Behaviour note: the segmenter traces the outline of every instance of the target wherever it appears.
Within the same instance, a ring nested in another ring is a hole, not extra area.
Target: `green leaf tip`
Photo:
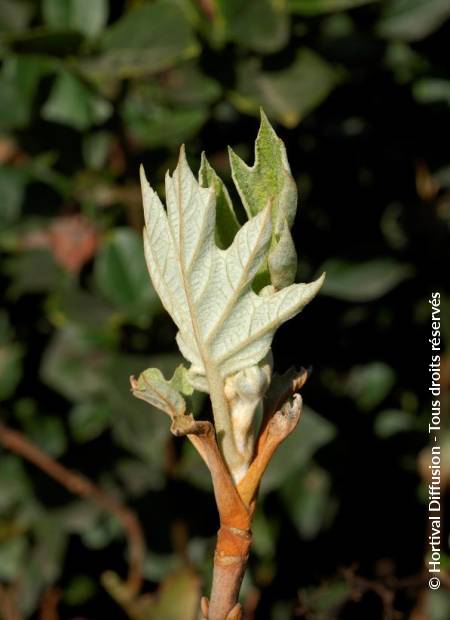
[[[259,282],[264,285],[270,282],[278,289],[290,284],[294,281],[297,264],[297,257],[294,244],[289,232],[294,222],[297,206],[297,188],[290,169],[284,144],[274,130],[262,108],[260,112],[261,118],[260,126],[255,144],[255,158],[253,166],[249,166],[229,147],[229,156],[233,180],[249,218],[253,217],[270,204],[273,224],[271,246],[271,253],[276,252],[272,259],[269,253],[269,264],[265,261],[259,275]],[[283,239],[283,246],[276,251],[277,244]],[[287,252],[283,257],[281,252]],[[268,265],[272,262],[272,268]]]
[[[184,415],[186,411],[186,402],[181,394],[189,395],[192,394],[193,390],[186,376],[187,370],[181,365],[176,369],[172,378],[168,382],[164,377],[160,370],[156,368],[149,368],[143,371],[137,379],[130,377],[131,390],[134,396],[148,403],[166,413],[172,418],[176,416]]]
[[[261,108],[261,121],[255,144],[255,160],[253,166],[247,165],[229,146],[229,152],[232,177],[245,209],[249,218],[253,217],[266,207],[268,203],[272,203],[273,234],[280,234],[284,219],[288,221],[289,227],[291,227],[295,216],[297,204],[297,192],[295,182],[291,173],[284,144],[276,133],[263,110]]]

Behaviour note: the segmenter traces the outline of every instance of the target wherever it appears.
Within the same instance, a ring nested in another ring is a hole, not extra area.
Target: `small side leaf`
[[[189,389],[187,382],[184,376],[182,367],[178,367],[170,381],[166,380],[161,372],[156,368],[149,368],[142,372],[137,380],[131,376],[130,381],[133,395],[138,398],[165,412],[172,418],[176,416],[184,416],[186,409],[186,404],[178,389],[183,388]]]
[[[188,378],[188,372],[186,368],[181,364],[176,368],[176,369],[171,380],[170,381],[170,385],[176,390],[182,394],[188,396],[192,395],[194,391]]]

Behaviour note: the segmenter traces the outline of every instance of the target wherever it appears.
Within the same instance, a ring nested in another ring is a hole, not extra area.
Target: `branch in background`
[[[21,433],[0,423],[0,443],[6,448],[32,463],[71,492],[82,497],[90,498],[98,505],[108,512],[116,516],[122,525],[127,539],[129,551],[129,565],[126,586],[131,594],[137,594],[141,589],[143,578],[143,565],[145,554],[145,543],[142,528],[134,512],[128,507],[123,505],[114,497],[105,492],[82,474],[70,470],[54,460],[33,444]]]
[[[57,588],[51,587],[44,593],[42,599],[40,609],[39,620],[59,620],[58,610],[58,606],[61,596],[61,592]]]
[[[0,584],[0,617],[4,620],[24,620],[18,609],[17,602],[18,596],[16,584],[6,585]]]
[[[375,593],[379,598],[382,604],[383,613],[382,620],[394,620],[394,607],[395,591],[384,584],[380,582],[361,577],[355,574],[354,569],[343,570],[344,576],[351,588],[350,595],[350,599],[355,601],[360,600],[365,593],[370,591]]]
[[[395,620],[403,616],[395,606],[398,595],[407,596],[414,593],[416,600],[416,605],[409,616],[410,620],[428,620],[427,609],[430,596],[433,596],[433,591],[429,587],[429,576],[425,570],[418,574],[406,577],[398,578],[389,572],[377,578],[368,578],[357,574],[357,564],[348,568],[341,569],[338,576],[333,580],[324,582],[311,595],[299,594],[299,604],[295,611],[296,616],[309,620],[315,620],[322,608],[323,600],[332,590],[341,592],[327,610],[326,619],[340,618],[349,605],[356,604],[368,593],[372,593],[379,599],[381,606],[380,620]],[[441,583],[444,590],[450,590],[450,581],[443,571]]]

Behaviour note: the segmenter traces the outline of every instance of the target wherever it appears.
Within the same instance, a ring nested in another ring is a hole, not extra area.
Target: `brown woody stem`
[[[246,475],[236,488],[217,444],[214,426],[209,422],[197,421],[190,415],[173,416],[171,430],[175,436],[187,436],[197,449],[210,470],[220,519],[220,528],[218,532],[214,561],[213,581],[210,600],[203,598],[201,607],[204,617],[208,620],[241,620],[242,610],[238,600],[239,592],[245,572],[251,544],[251,523],[256,501],[256,496],[262,476],[276,449],[287,436],[295,429],[301,414],[302,400],[297,391],[304,383],[308,374],[303,370],[296,374],[267,410],[259,435],[254,458]],[[293,395],[292,405],[289,400]]]
[[[245,573],[251,542],[251,534],[250,529],[240,529],[221,525],[218,532],[214,562],[213,580],[207,618],[211,620],[228,620],[241,618],[241,608],[237,602],[242,581]]]
[[[202,607],[205,618],[209,620],[238,620],[241,616],[240,607],[237,602],[240,588],[245,571],[251,542],[251,534],[250,530],[252,511],[242,502],[223,459],[217,444],[215,430],[211,422],[197,422],[190,416],[176,416],[173,421],[172,431],[176,436],[186,435],[197,439],[194,444],[200,443],[202,452],[211,473],[215,497],[220,519],[214,562],[213,582],[210,601],[203,600]]]
[[[74,494],[91,499],[108,512],[114,514],[121,523],[127,538],[129,549],[129,567],[126,585],[130,593],[137,594],[141,588],[142,582],[142,570],[145,553],[145,543],[141,526],[135,514],[128,507],[123,505],[115,498],[108,494],[83,475],[68,469],[50,457],[27,439],[23,434],[0,423],[0,442],[3,446],[32,463]]]

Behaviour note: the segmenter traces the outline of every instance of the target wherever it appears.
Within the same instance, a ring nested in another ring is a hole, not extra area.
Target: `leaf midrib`
[[[208,368],[212,363],[208,356],[201,340],[201,335],[195,311],[195,305],[191,297],[190,287],[188,285],[183,255],[184,245],[184,230],[181,204],[181,166],[179,165],[176,169],[177,178],[176,191],[177,198],[178,224],[179,243],[178,244],[178,260],[180,268],[180,273],[187,302],[195,339],[203,364],[206,377],[209,373]],[[172,238],[172,242],[176,245],[170,225],[168,227]]]

